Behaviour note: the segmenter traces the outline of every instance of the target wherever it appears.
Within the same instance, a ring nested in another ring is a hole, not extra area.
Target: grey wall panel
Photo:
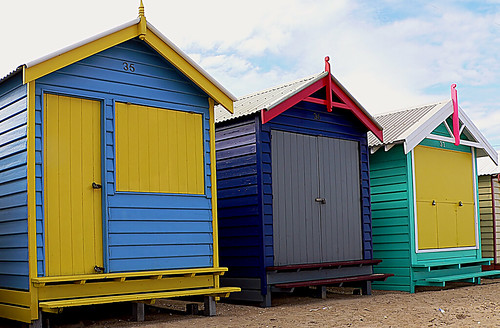
[[[274,265],[283,265],[327,262],[362,259],[361,198],[360,193],[359,150],[358,142],[331,138],[319,137],[273,130],[271,144],[272,162]],[[326,204],[314,201],[316,198],[326,198]]]
[[[326,204],[321,205],[322,257],[323,262],[362,259],[361,197],[360,192],[359,151],[357,142],[332,138],[318,137],[318,147],[320,170],[320,195],[326,200]]]

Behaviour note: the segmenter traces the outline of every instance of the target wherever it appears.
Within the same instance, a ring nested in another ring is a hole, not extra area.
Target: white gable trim
[[[455,142],[454,138],[431,135],[431,133],[453,113],[452,101],[451,100],[442,106],[431,111],[422,117],[419,122],[415,123],[411,128],[406,131],[402,137],[404,141],[404,149],[406,155],[426,138],[444,141],[453,143]],[[488,156],[492,159],[494,163],[498,165],[498,155],[496,151],[461,108],[459,106],[459,118],[462,123],[460,130],[461,133],[464,129],[469,132],[474,141],[461,140],[460,143],[464,145],[477,148],[478,152],[478,157]]]
[[[451,99],[450,101],[437,108],[432,110],[421,118],[421,123],[419,122],[413,125],[413,127],[407,131],[406,136],[404,136],[405,150],[405,154],[406,154],[416,147],[419,144],[427,137],[444,121],[453,113],[453,109]]]

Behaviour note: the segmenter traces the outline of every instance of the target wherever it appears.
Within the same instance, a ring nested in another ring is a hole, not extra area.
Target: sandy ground
[[[273,298],[273,307],[267,308],[245,305],[217,303],[217,317],[205,317],[197,315],[189,315],[184,312],[186,303],[182,301],[162,300],[153,306],[146,306],[146,322],[140,323],[131,321],[129,303],[70,309],[51,319],[50,324],[51,328],[110,327],[145,327],[149,328],[170,327],[265,327],[273,328],[282,327],[434,327],[438,326],[461,327],[500,327],[500,279],[491,280],[483,279],[483,285],[460,284],[444,290],[421,290],[414,294],[400,292],[374,291],[372,296],[352,295],[352,289],[333,288],[328,290],[327,299],[322,300],[305,295],[285,295]],[[16,327],[20,326],[10,321],[0,321],[0,327]]]

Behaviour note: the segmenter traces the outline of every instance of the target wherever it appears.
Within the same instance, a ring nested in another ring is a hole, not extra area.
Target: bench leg
[[[325,286],[317,286],[316,289],[316,297],[323,299],[326,299],[327,297],[327,287]]]
[[[266,295],[262,295],[264,296],[264,300],[261,302],[260,306],[264,308],[272,307],[271,306],[271,286],[268,285],[267,287],[267,291]]]
[[[372,283],[371,281],[367,281],[363,284],[362,289],[362,294],[365,295],[371,295],[372,293]]]
[[[145,319],[145,304],[143,303],[132,303],[132,312],[133,320],[139,322],[143,322]]]
[[[212,296],[205,296],[204,299],[204,315],[207,316],[215,316],[216,314],[216,305],[215,298]]]

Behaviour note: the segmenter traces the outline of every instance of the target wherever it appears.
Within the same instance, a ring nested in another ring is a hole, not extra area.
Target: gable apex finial
[[[144,17],[145,15],[145,11],[144,7],[143,2],[144,1],[140,0],[139,13],[139,17]]]

